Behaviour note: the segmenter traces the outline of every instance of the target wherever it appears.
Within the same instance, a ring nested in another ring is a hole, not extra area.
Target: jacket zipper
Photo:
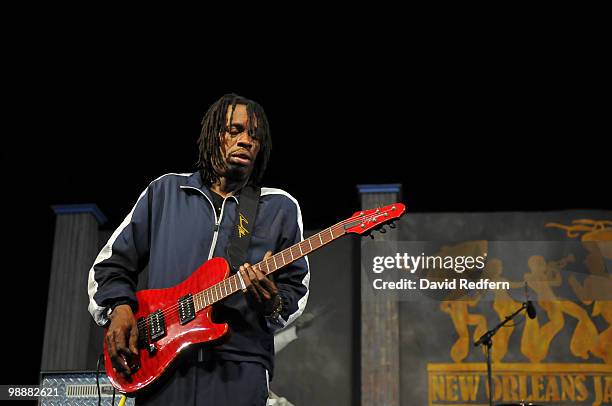
[[[219,218],[217,218],[216,211],[212,202],[209,200],[213,208],[213,212],[215,216],[215,223],[212,243],[211,246],[208,257],[209,261],[212,258],[217,241],[217,239],[220,227],[220,223],[223,215],[224,207],[227,198],[224,198],[221,208],[221,210]]]
[[[209,251],[208,260],[212,258],[217,241],[219,231],[220,227],[220,223],[223,215],[224,207],[227,197],[223,201],[221,208],[221,212],[218,218],[213,203],[208,196],[199,189],[194,187],[186,186],[181,186],[181,188],[186,188],[196,190],[202,194],[210,204],[212,208],[213,214],[215,218],[215,223],[212,243]],[[233,195],[229,197],[234,197]]]

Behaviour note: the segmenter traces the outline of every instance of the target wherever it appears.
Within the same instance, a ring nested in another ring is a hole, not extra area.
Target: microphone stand
[[[521,307],[509,316],[508,316],[500,323],[492,329],[488,331],[479,338],[474,344],[475,347],[482,345],[486,346],[487,367],[487,371],[489,386],[489,405],[493,406],[492,377],[491,360],[491,356],[492,338],[497,332],[500,328],[506,324],[522,311],[527,308],[527,303],[523,303]]]

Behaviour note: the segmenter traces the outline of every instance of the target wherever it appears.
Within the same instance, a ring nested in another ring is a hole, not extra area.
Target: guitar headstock
[[[380,227],[381,232],[383,232],[382,225],[395,221],[405,213],[405,205],[401,203],[396,203],[394,204],[378,208],[355,212],[351,217],[344,222],[344,227],[347,233],[363,234],[373,229]]]

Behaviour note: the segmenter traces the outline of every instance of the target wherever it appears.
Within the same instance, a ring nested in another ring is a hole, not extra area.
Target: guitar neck
[[[355,221],[343,221],[320,232],[254,265],[253,268],[261,271],[264,275],[268,275],[290,264],[346,234],[346,229],[355,225]],[[225,298],[242,289],[242,285],[237,273],[208,288],[193,295],[196,312]]]

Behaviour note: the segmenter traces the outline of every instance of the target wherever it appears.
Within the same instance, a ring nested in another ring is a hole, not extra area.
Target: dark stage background
[[[200,119],[210,104],[225,92],[233,91],[262,103],[271,123],[274,147],[265,185],[289,190],[301,204],[306,229],[320,229],[359,209],[357,183],[401,183],[408,212],[559,210],[577,208],[610,209],[612,205],[604,187],[610,183],[610,151],[603,139],[609,131],[609,112],[599,98],[610,89],[601,79],[597,57],[574,49],[572,59],[558,50],[508,54],[494,52],[485,59],[475,59],[477,53],[433,60],[424,58],[402,66],[389,62],[375,70],[366,69],[358,56],[353,63],[322,62],[304,54],[252,68],[251,57],[230,51],[225,58],[205,60],[199,52],[183,52],[173,44],[125,45],[96,42],[85,48],[41,38],[9,63],[5,93],[10,102],[5,111],[2,163],[6,181],[3,188],[4,244],[2,294],[5,313],[2,338],[5,351],[2,383],[32,384],[38,382],[54,223],[51,204],[96,203],[109,218],[106,228],[115,229],[147,184],[163,173],[194,170]]]

